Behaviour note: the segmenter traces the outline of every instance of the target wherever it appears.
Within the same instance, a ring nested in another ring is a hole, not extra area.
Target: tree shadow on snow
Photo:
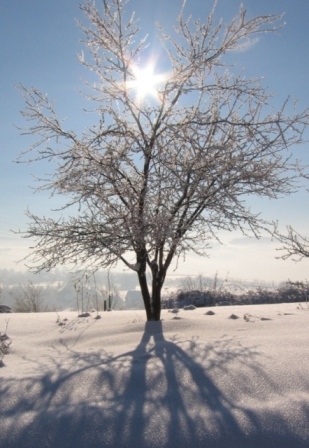
[[[198,339],[184,340],[175,336],[171,340],[165,339],[161,322],[147,322],[140,342],[135,349],[117,356],[103,351],[82,353],[74,351],[62,342],[62,350],[54,349],[46,364],[42,363],[33,367],[39,372],[22,379],[0,379],[0,394],[1,398],[0,415],[1,428],[0,447],[28,448],[36,446],[64,448],[79,447],[125,447],[154,448],[159,447],[256,448],[261,446],[268,448],[275,446],[301,448],[307,446],[306,441],[295,434],[281,415],[274,412],[262,416],[244,401],[239,400],[239,391],[233,388],[233,376],[236,372],[242,385],[242,391],[249,401],[256,392],[254,385],[258,381],[267,385],[266,390],[272,390],[276,387],[266,376],[258,362],[259,353],[225,337],[207,344]],[[308,406],[302,410],[309,418]],[[266,425],[271,417],[272,425]],[[54,365],[51,370],[51,359]]]

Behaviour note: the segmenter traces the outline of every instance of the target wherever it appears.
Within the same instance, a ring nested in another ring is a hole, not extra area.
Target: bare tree
[[[76,295],[76,306],[78,313],[79,315],[79,313],[83,314],[88,313],[90,300],[90,293],[89,276],[86,272],[85,275],[83,275],[74,282],[74,288]]]
[[[274,238],[278,240],[282,245],[282,246],[277,249],[281,254],[276,258],[285,260],[290,259],[297,262],[309,257],[309,238],[301,234],[297,231],[290,225],[286,225],[286,232],[282,232],[279,228],[278,223],[275,223],[274,228],[272,233]],[[308,182],[309,178],[309,174],[307,172],[307,167],[303,167],[300,170],[300,178]],[[309,192],[308,188],[306,192]]]
[[[117,286],[114,282],[110,269],[107,270],[107,275],[106,284],[99,287],[98,290],[100,294],[101,298],[100,308],[103,309],[106,307],[109,311],[110,310],[117,308],[119,305],[120,300],[118,287]]]
[[[224,64],[224,55],[240,48],[257,34],[279,29],[282,17],[270,15],[247,19],[244,8],[225,28],[222,22],[215,23],[213,10],[205,23],[185,17],[185,2],[177,20],[173,38],[157,25],[163,49],[170,65],[168,72],[160,73],[161,67],[149,64],[141,65],[148,53],[146,39],[138,40],[140,31],[134,17],[127,14],[128,2],[121,0],[103,1],[101,13],[91,0],[86,0],[81,8],[91,25],[83,27],[87,52],[80,57],[80,62],[97,76],[98,82],[87,86],[85,96],[93,102],[99,121],[80,136],[76,132],[65,129],[48,97],[37,90],[21,87],[25,96],[26,107],[22,115],[31,123],[25,133],[38,135],[39,140],[30,150],[33,154],[28,160],[57,161],[57,168],[38,188],[69,197],[65,208],[80,211],[67,218],[43,218],[27,212],[32,223],[23,235],[37,241],[31,252],[32,267],[36,272],[69,262],[78,265],[108,268],[120,261],[137,273],[148,320],[160,320],[161,291],[171,261],[191,250],[205,256],[211,239],[216,238],[218,231],[236,229],[259,236],[260,230],[268,224],[245,204],[250,196],[274,198],[292,191],[291,165],[289,161],[289,148],[302,141],[302,134],[308,123],[308,111],[287,115],[287,102],[277,111],[270,106],[271,95],[266,92],[259,79],[248,79],[241,73],[234,76]],[[152,276],[147,282],[147,268]]]
[[[305,258],[309,258],[309,239],[303,236],[299,233],[291,226],[287,226],[287,232],[284,234],[279,231],[277,226],[274,234],[275,238],[279,240],[283,245],[277,250],[283,253],[278,257],[285,260],[289,258],[293,259],[295,261],[300,261]]]
[[[40,312],[47,311],[47,307],[44,303],[44,299],[42,295],[43,289],[41,286],[33,284],[30,280],[26,285],[22,286],[21,292],[14,298],[14,304],[13,308],[15,312],[25,313],[34,312]]]

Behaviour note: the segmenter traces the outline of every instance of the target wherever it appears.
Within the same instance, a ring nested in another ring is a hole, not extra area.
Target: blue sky
[[[1,91],[0,114],[0,138],[1,146],[0,185],[0,268],[24,269],[22,264],[15,265],[15,261],[26,255],[29,242],[11,233],[10,229],[27,228],[24,210],[28,207],[35,213],[48,215],[50,208],[58,206],[44,195],[34,194],[29,186],[34,185],[31,173],[40,175],[41,166],[12,163],[19,153],[28,148],[32,138],[21,135],[14,125],[21,126],[25,125],[19,113],[23,106],[23,100],[16,86],[21,83],[28,87],[34,86],[46,93],[57,102],[57,109],[61,117],[68,117],[68,124],[75,129],[82,129],[85,125],[82,120],[81,99],[77,90],[82,87],[81,79],[88,75],[77,61],[77,55],[82,48],[80,41],[82,35],[74,19],[80,17],[79,0],[11,0],[0,2],[0,79]],[[299,110],[309,106],[309,33],[308,28],[309,0],[243,0],[249,16],[284,12],[285,27],[276,34],[261,35],[256,43],[245,52],[233,54],[237,72],[243,67],[249,76],[264,76],[264,86],[277,94],[273,104],[281,104],[287,96],[299,99]],[[227,274],[237,278],[281,281],[289,278],[306,279],[309,259],[297,264],[275,260],[275,244],[266,239],[259,241],[245,240],[238,234],[222,234],[223,246],[215,245],[207,260],[188,256],[185,263],[180,263],[177,273],[211,275],[216,272],[223,276]],[[257,211],[261,211],[267,218],[280,220],[282,228],[287,224],[292,224],[303,233],[309,235],[308,193],[302,191],[290,197],[278,202],[256,201],[252,204]],[[141,19],[140,26],[152,38],[154,31],[153,23],[156,19],[167,28],[171,25],[181,5],[181,0],[132,0],[129,5]],[[240,4],[238,0],[219,0],[217,14],[227,21],[237,13]],[[202,19],[206,16],[213,2],[206,0],[187,0],[187,11]],[[308,146],[296,149],[297,157],[309,163]]]

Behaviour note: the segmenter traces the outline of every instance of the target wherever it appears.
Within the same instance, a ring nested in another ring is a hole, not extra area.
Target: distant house
[[[125,298],[125,305],[126,309],[142,309],[144,306],[141,291],[135,290],[129,290],[126,295]]]

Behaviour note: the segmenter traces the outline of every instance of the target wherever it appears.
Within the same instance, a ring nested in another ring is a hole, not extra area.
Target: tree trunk
[[[152,291],[152,320],[157,321],[161,320],[160,319],[161,311],[161,287],[160,285],[156,285],[156,286]]]
[[[157,262],[154,260],[151,264],[152,276],[152,295],[151,299],[152,303],[152,320],[157,321],[161,320],[160,319],[161,309],[161,292],[162,284]]]
[[[138,272],[138,277],[142,295],[146,314],[147,321],[159,321],[161,316],[161,298],[162,280],[162,276],[158,272],[157,267],[152,265],[152,277],[153,275],[152,284],[152,291],[151,296],[149,290],[146,276],[146,272],[142,271]]]
[[[144,271],[140,271],[142,272],[138,272],[138,277],[142,295],[145,309],[146,313],[147,321],[149,321],[153,320],[152,317],[151,297],[150,297],[146,276],[146,272]]]

